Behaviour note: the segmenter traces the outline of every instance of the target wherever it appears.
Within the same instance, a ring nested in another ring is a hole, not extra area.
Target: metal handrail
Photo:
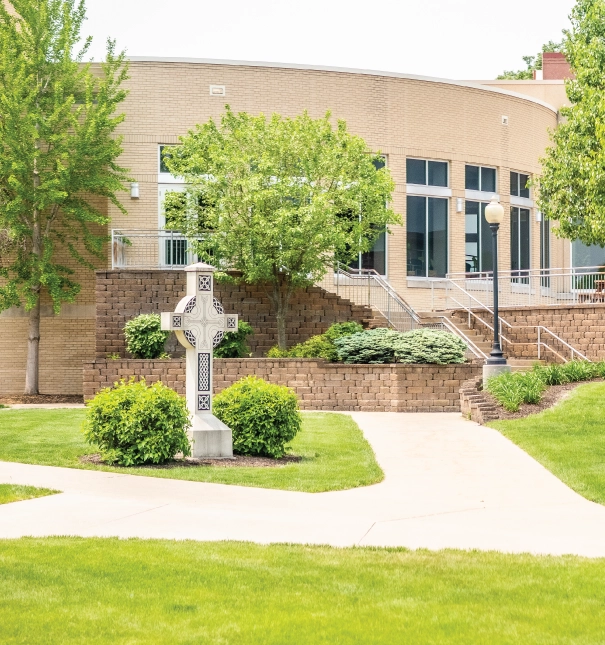
[[[472,353],[478,358],[487,359],[488,357],[476,344],[459,329],[452,325],[450,321],[444,316],[437,317],[440,319],[442,325],[447,328],[450,332],[459,337],[466,343]]]
[[[537,326],[538,332],[538,359],[540,359],[540,346],[542,345],[554,353],[558,356],[562,358],[558,353],[545,343],[541,342],[541,330],[543,330],[547,333],[551,335],[556,341],[561,343],[571,351],[572,360],[574,360],[574,354],[576,354],[581,358],[579,359],[589,362],[593,362],[571,345],[562,339],[548,328],[542,325]]]
[[[502,332],[502,324],[513,330],[528,329],[537,330],[538,339],[537,340],[538,360],[541,360],[541,346],[553,353],[566,363],[567,359],[549,345],[542,341],[541,334],[542,330],[571,351],[571,360],[574,360],[574,354],[586,361],[591,362],[588,358],[544,325],[536,325],[514,326],[499,316],[498,321],[500,328],[500,336],[503,342],[510,346],[532,344],[534,343],[516,343],[505,336]],[[459,305],[459,307],[467,312],[470,327],[471,316],[485,326],[493,333],[494,327],[488,323],[475,313],[471,308],[464,305],[455,298],[450,296],[453,302]],[[493,316],[493,311],[459,286],[458,284],[452,283],[466,296],[473,300],[478,304],[478,308],[485,310]]]

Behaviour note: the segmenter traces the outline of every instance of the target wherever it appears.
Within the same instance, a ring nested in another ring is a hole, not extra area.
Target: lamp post
[[[498,243],[497,245],[499,227],[504,218],[504,209],[495,195],[485,210],[485,217],[490,226],[492,232],[493,268],[493,288],[494,332],[493,347],[489,357],[486,361],[483,371],[483,377],[484,383],[491,377],[505,371],[511,371],[501,349],[499,327],[499,320],[498,297],[499,293],[498,274]]]

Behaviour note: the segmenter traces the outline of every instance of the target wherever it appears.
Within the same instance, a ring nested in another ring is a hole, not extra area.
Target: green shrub
[[[306,341],[291,348],[288,353],[288,357],[295,358],[322,358],[332,362],[338,360],[338,354],[333,343],[326,338],[325,335],[316,335]]]
[[[395,362],[395,347],[404,334],[385,328],[378,328],[338,338],[334,342],[340,359],[346,363],[378,364]]]
[[[529,372],[505,373],[488,380],[486,389],[507,411],[514,412],[518,411],[521,404],[527,403],[536,404],[540,402],[543,392],[546,388],[545,384],[542,380],[538,372],[534,371]]]
[[[346,363],[386,363],[399,362],[411,364],[425,363],[434,364],[444,364],[461,363],[465,361],[466,344],[458,337],[448,332],[426,329],[420,329],[402,333],[388,329],[383,328],[365,331],[339,339],[334,341],[341,359]]]
[[[281,350],[276,346],[272,347],[266,355],[270,358],[321,358],[333,362],[339,361],[339,357],[337,349],[333,342],[337,339],[363,331],[363,326],[356,322],[346,322],[344,323],[334,323],[330,327],[324,334],[314,336],[304,342],[294,346],[289,350]]]
[[[562,370],[566,376],[569,382],[577,382],[592,379],[599,374],[595,368],[595,364],[587,361],[573,360],[561,366]]]
[[[170,332],[161,330],[161,319],[159,314],[142,314],[127,322],[124,328],[127,349],[130,354],[139,359],[154,359],[167,357],[164,351],[164,346]]]
[[[329,329],[322,335],[331,342],[339,338],[357,333],[363,332],[364,330],[363,326],[358,322],[350,321],[348,322],[332,324]]]
[[[99,392],[92,401],[88,401],[83,430],[87,441],[98,446],[106,463],[128,466],[144,464],[160,464],[170,460],[179,452],[190,456],[190,445],[186,430],[191,425],[185,399],[159,381],[148,387],[144,380],[136,382],[132,379],[127,382],[122,380],[111,388],[106,388]]]
[[[267,356],[269,358],[289,358],[289,350],[282,350],[276,345],[268,349]]]
[[[546,366],[536,365],[534,368],[534,372],[539,375],[544,384],[548,386],[560,385],[569,382],[569,378],[562,365],[556,364],[551,364]]]
[[[394,354],[396,362],[412,364],[456,364],[465,362],[465,354],[467,350],[467,345],[461,338],[449,332],[427,329],[419,329],[402,334],[400,340],[396,341]]]
[[[232,429],[234,451],[239,454],[264,455],[279,458],[286,453],[286,444],[292,440],[300,430],[302,421],[295,393],[289,388],[268,383],[258,377],[250,376],[237,382],[214,397],[213,406],[214,414]]]
[[[250,349],[248,345],[247,338],[254,333],[253,329],[250,324],[241,320],[238,323],[238,330],[235,332],[229,332],[225,333],[224,337],[220,344],[214,350],[214,358],[245,358],[251,355]]]

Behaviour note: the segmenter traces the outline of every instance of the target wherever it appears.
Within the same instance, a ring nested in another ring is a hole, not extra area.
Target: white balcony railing
[[[501,307],[562,306],[596,303],[605,303],[605,267],[578,267],[576,268],[509,271],[499,271],[499,303]],[[493,302],[493,276],[491,272],[472,274],[449,274],[446,286],[446,309],[458,308],[462,292],[472,295],[473,300],[487,306],[491,306]],[[467,296],[465,306],[473,305]]]
[[[153,230],[134,230],[112,229],[112,269],[180,269],[197,260],[191,249],[191,245],[186,237],[175,231]]]

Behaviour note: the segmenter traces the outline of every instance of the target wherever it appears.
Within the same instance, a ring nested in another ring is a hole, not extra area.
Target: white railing
[[[152,230],[136,230],[112,229],[112,269],[181,269],[195,261],[196,257],[191,250],[191,245],[185,236],[176,231]]]
[[[556,306],[564,306],[595,303],[605,303],[605,267],[579,267],[564,269],[537,269],[518,271],[499,271],[498,279],[499,287],[499,303],[501,307]],[[451,297],[458,293],[459,288],[473,295],[475,299],[485,305],[490,305],[493,301],[493,276],[491,272],[475,273],[467,273],[449,274],[446,284],[446,308],[452,308]]]
[[[390,326],[399,331],[407,331],[421,327],[420,318],[409,304],[403,300],[385,279],[374,270],[362,269],[352,269],[338,263],[317,285],[356,304],[368,306],[380,313],[387,321]]]

